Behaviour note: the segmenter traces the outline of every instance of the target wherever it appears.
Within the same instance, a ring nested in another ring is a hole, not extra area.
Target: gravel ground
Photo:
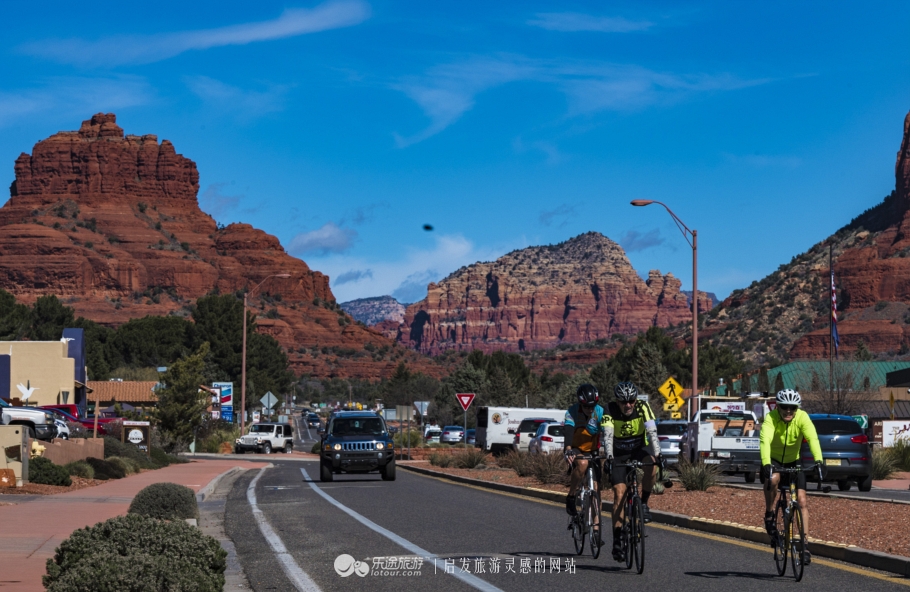
[[[810,538],[850,545],[897,555],[910,556],[910,505],[828,498],[810,497],[809,506]],[[653,495],[649,504],[652,509],[668,511],[693,517],[708,518],[759,527],[763,527],[764,501],[762,492],[757,490],[744,490],[719,486],[704,492],[680,490],[678,484],[661,495]],[[563,493],[567,491],[566,486],[543,484],[530,477],[520,477],[512,470],[499,468],[471,469],[439,468],[420,461],[413,464],[445,473],[487,481],[548,490]]]
[[[73,491],[99,485],[105,481],[89,479],[71,476],[72,485],[68,487],[48,485],[32,483],[28,483],[19,488],[5,488],[0,491],[1,494],[23,495],[48,495]]]

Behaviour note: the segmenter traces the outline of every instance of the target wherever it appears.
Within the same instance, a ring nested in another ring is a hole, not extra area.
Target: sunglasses
[[[621,401],[620,404],[623,405],[634,405],[635,403],[635,401]]]
[[[793,405],[778,405],[778,409],[782,412],[788,412],[786,413],[795,412],[798,408],[799,407]]]

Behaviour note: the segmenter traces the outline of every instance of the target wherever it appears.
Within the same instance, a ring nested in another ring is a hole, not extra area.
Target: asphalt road
[[[237,480],[226,504],[225,530],[235,544],[241,563],[254,590],[294,590],[294,586],[282,566],[282,560],[311,580],[313,590],[546,590],[567,588],[593,590],[606,585],[626,589],[642,586],[655,590],[765,591],[768,585],[793,585],[792,578],[776,576],[770,549],[746,542],[656,525],[648,526],[645,573],[640,576],[613,561],[606,547],[598,560],[574,554],[564,509],[560,505],[472,488],[398,470],[397,482],[383,482],[378,475],[336,475],[334,483],[319,483],[317,462],[289,462],[275,459],[275,468],[249,472]],[[861,589],[865,591],[905,589],[910,581],[816,558],[799,585],[806,590]],[[367,575],[340,576],[336,569],[336,558],[348,554]],[[389,566],[389,558],[410,558],[410,574],[396,568],[381,574],[376,566]],[[446,572],[447,559],[455,572],[465,565],[469,574],[460,579]],[[253,491],[260,515],[252,510],[247,489],[258,475]],[[257,525],[257,515],[275,535],[268,540]],[[416,568],[414,564],[421,555],[428,557]]]

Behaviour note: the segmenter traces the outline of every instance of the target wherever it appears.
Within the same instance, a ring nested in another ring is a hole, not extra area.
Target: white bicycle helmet
[[[790,389],[783,389],[777,393],[776,400],[778,404],[787,405],[794,405],[798,407],[801,405],[801,396],[797,391]]]

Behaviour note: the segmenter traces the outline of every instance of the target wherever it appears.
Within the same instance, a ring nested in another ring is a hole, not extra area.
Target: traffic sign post
[[[466,444],[467,434],[467,410],[470,406],[476,396],[475,393],[456,393],[456,398],[461,406],[462,406],[464,411],[463,440]]]
[[[861,429],[868,429],[869,423],[868,415],[863,414],[861,415],[856,415],[852,416],[857,422],[860,425]]]
[[[278,399],[269,391],[262,397],[261,402],[263,406],[271,411]]]

